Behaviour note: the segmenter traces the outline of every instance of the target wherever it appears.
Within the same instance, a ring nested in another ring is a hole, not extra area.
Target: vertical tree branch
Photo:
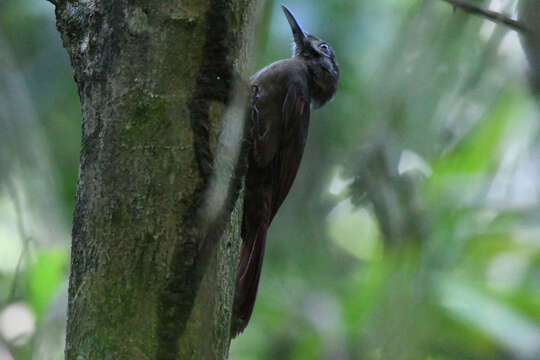
[[[540,100],[540,1],[536,0],[519,0],[519,15],[520,21],[526,25],[531,30],[520,38],[529,64],[529,82],[532,92]]]

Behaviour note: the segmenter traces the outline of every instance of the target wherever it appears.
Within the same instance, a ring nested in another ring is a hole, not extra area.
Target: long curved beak
[[[306,36],[305,32],[300,25],[293,14],[285,5],[281,5],[283,11],[288,21],[292,31],[294,38],[295,42],[299,45],[302,44],[302,43]]]

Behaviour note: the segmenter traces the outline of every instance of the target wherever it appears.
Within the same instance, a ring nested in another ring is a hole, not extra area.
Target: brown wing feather
[[[231,327],[231,333],[234,337],[244,330],[248,323],[252,313],[256,297],[263,261],[267,230],[273,218],[289,191],[296,175],[302,156],[307,136],[309,121],[309,99],[306,89],[302,89],[299,85],[294,84],[289,87],[282,106],[281,131],[277,134],[270,134],[270,136],[279,136],[279,146],[275,154],[257,154],[257,149],[270,149],[264,142],[277,140],[273,138],[258,138],[259,132],[255,131],[254,148],[251,154],[246,181],[242,227],[242,244],[238,269]],[[252,103],[251,116],[252,124],[261,124],[255,102]],[[266,157],[271,161],[260,161]]]
[[[305,91],[298,85],[293,84],[289,88],[282,107],[283,127],[284,125],[283,134],[280,144],[280,149],[274,161],[274,170],[272,198],[272,214],[270,220],[274,217],[290,190],[296,176],[303,154],[308,133],[310,113],[309,99]]]

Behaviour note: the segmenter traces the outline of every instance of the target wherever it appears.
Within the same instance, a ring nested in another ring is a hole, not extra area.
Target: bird
[[[247,162],[241,231],[242,240],[236,278],[231,325],[231,334],[234,338],[245,329],[253,312],[264,256],[268,228],[292,186],[302,158],[308,134],[311,108],[317,109],[327,103],[336,93],[339,76],[339,66],[332,48],[328,43],[304,31],[294,15],[285,5],[281,5],[293,35],[293,57],[274,62],[260,70],[249,78],[250,99],[248,100],[247,119],[251,122],[249,135],[251,146],[247,155]]]

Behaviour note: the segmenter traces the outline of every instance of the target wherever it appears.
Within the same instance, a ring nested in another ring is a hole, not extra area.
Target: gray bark
[[[247,34],[252,32],[250,21],[253,17],[255,0],[79,0],[67,1],[55,0],[57,24],[74,70],[82,107],[82,142],[78,186],[74,216],[66,346],[66,359],[223,359],[227,357],[230,340],[229,331],[239,239],[238,197],[243,162],[233,158],[221,175],[226,181],[214,181],[218,149],[239,148],[230,138],[223,140],[224,115],[233,101],[234,73],[245,73],[248,50]],[[219,184],[213,191],[209,184]]]

